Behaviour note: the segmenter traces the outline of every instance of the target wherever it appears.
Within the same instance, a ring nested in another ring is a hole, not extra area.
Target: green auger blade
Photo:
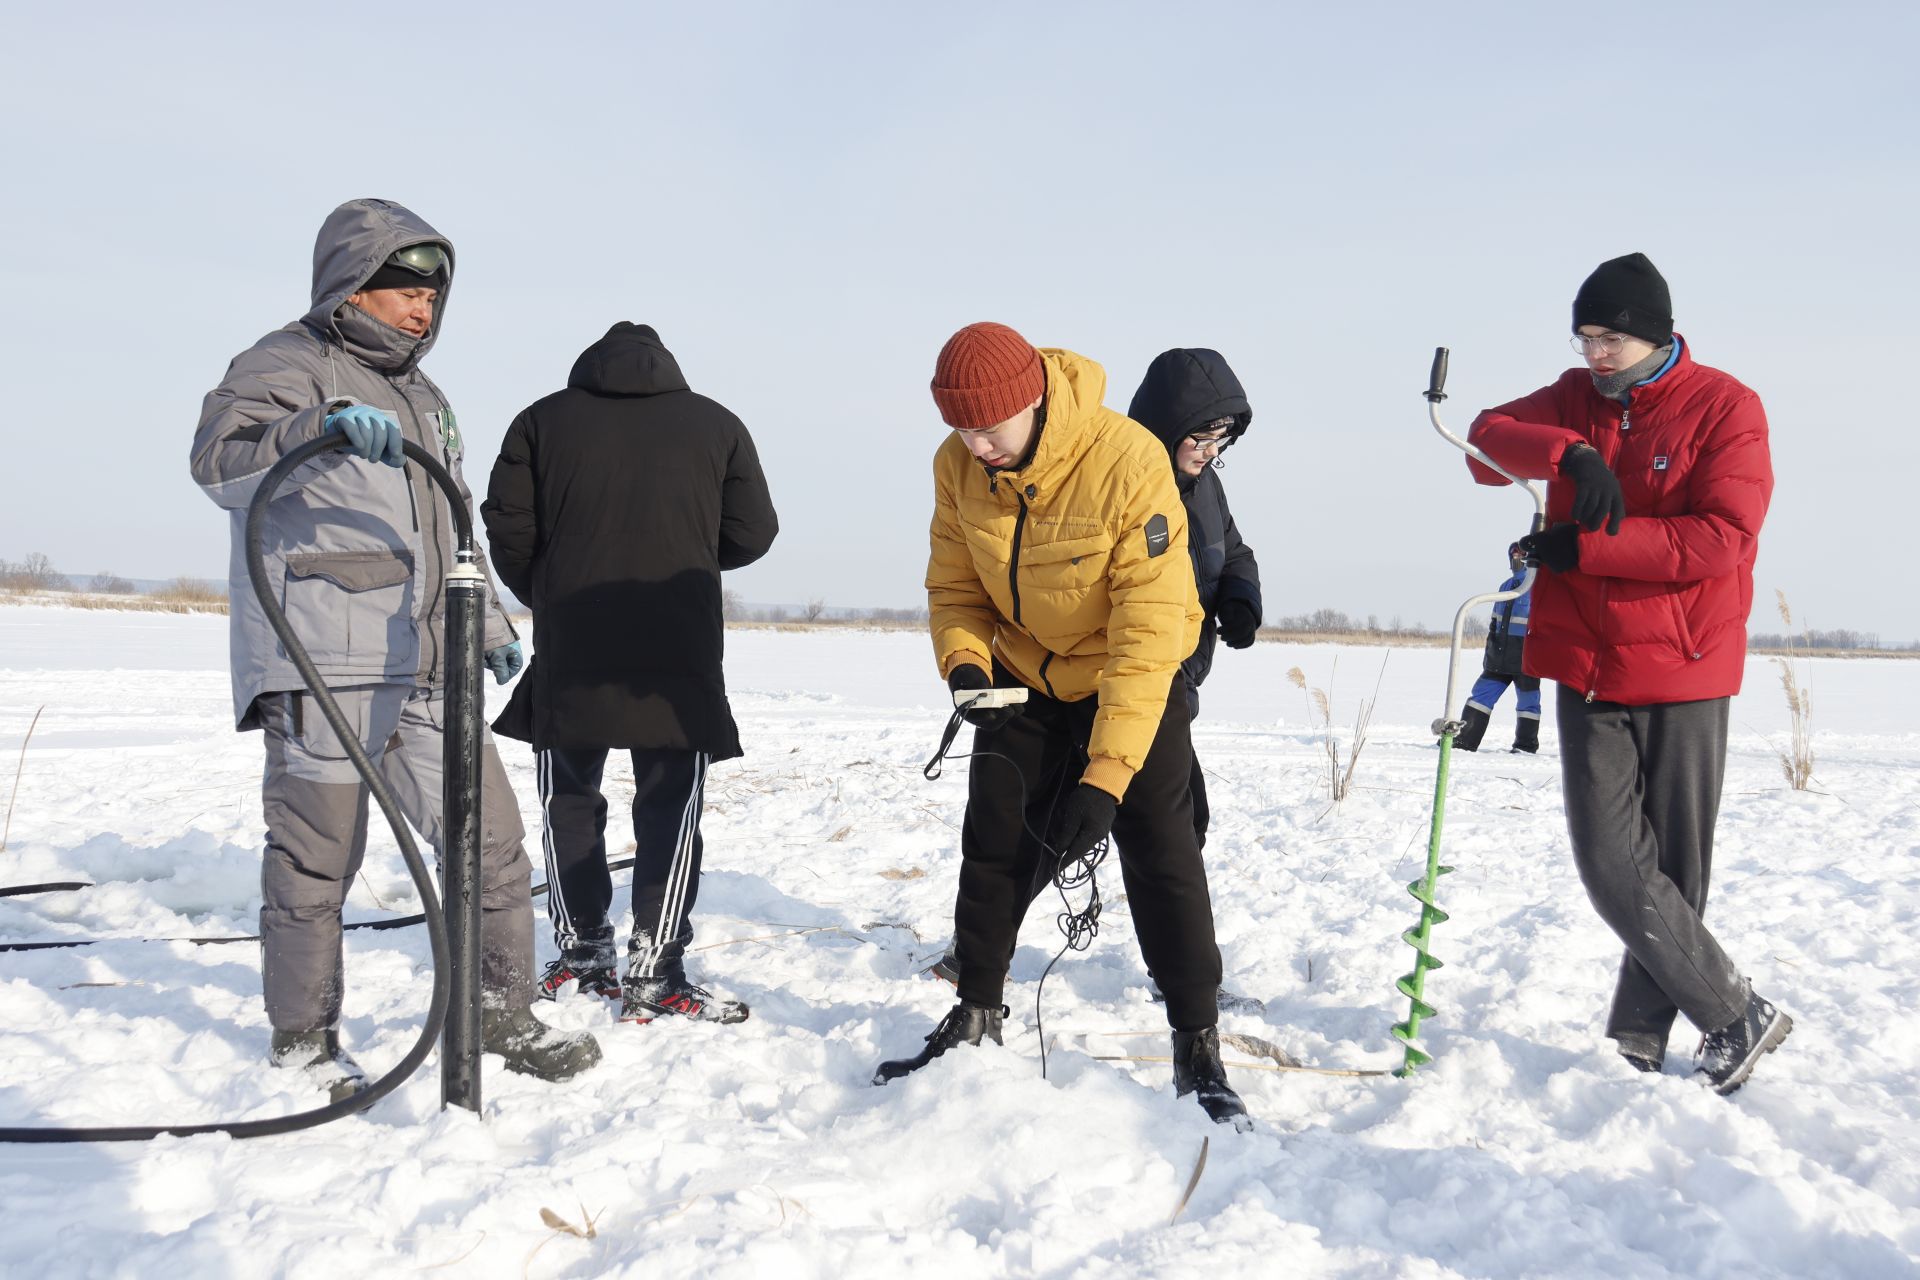
[[[1396,988],[1410,1000],[1409,1021],[1416,1017],[1423,1020],[1435,1018],[1437,1010],[1422,999],[1420,993],[1415,992],[1406,977],[1397,981]]]
[[[1417,930],[1409,930],[1402,934],[1403,941],[1416,950],[1416,972],[1430,971],[1445,967],[1443,963],[1422,948],[1416,938]]]

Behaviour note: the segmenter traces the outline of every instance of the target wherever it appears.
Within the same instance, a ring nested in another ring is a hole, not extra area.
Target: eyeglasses
[[[1217,456],[1231,446],[1240,434],[1233,429],[1237,426],[1237,418],[1223,417],[1207,423],[1198,430],[1185,436],[1185,442],[1201,453],[1211,448]]]
[[[429,277],[448,265],[448,256],[443,246],[435,243],[421,243],[402,248],[391,255],[388,261],[424,277]]]
[[[1629,336],[1613,332],[1608,332],[1595,336],[1589,336],[1576,333],[1569,338],[1572,349],[1584,355],[1596,350],[1609,355],[1618,353]]]
[[[1197,451],[1203,453],[1210,451],[1217,455],[1225,452],[1234,442],[1237,437],[1222,431],[1218,434],[1190,434],[1185,437],[1185,442]]]

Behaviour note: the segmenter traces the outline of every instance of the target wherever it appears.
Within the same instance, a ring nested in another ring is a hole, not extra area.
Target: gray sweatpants
[[[1703,923],[1726,752],[1730,698],[1638,706],[1586,701],[1579,692],[1562,684],[1556,696],[1565,803],[1575,862],[1595,909],[1626,946],[1606,1031],[1626,1052],[1662,1056],[1677,1011],[1705,1033],[1723,1028],[1745,1011],[1745,980]]]
[[[279,693],[259,699],[267,746],[263,798],[267,837],[262,879],[263,988],[268,1018],[277,1031],[306,1031],[338,1026],[343,988],[341,907],[364,858],[371,796],[311,695]],[[439,865],[443,850],[443,700],[441,691],[382,683],[331,691],[411,826],[426,839]],[[518,806],[490,735],[485,738],[482,789],[482,986],[489,996],[514,1006],[530,1002],[533,959],[533,926],[529,865]]]

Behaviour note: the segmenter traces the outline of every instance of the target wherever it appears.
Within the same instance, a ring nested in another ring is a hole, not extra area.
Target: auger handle
[[[1448,371],[1449,349],[1444,347],[1436,347],[1431,368],[1428,387],[1424,395],[1429,402],[1437,404],[1447,398],[1444,389]]]

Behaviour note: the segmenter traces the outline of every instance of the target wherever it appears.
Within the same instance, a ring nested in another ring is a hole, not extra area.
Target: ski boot
[[[1217,1028],[1210,1027],[1196,1032],[1172,1032],[1174,1080],[1178,1097],[1197,1093],[1197,1101],[1215,1123],[1231,1123],[1238,1133],[1251,1130],[1252,1122],[1241,1099],[1228,1083],[1220,1052]]]
[[[273,1030],[270,1041],[270,1062],[275,1068],[295,1069],[305,1072],[317,1088],[326,1089],[332,1102],[344,1101],[367,1083],[364,1071],[341,1046],[336,1030],[319,1030],[304,1032],[287,1032]]]
[[[1726,1027],[1703,1036],[1695,1074],[1703,1078],[1702,1082],[1724,1097],[1742,1086],[1761,1057],[1777,1048],[1792,1030],[1791,1018],[1754,993],[1748,983],[1746,1009]]]
[[[547,965],[535,988],[535,995],[544,1000],[557,1000],[568,994],[576,993],[617,1000],[621,994],[620,981],[612,964],[594,964],[586,958],[563,956]]]
[[[1515,738],[1511,752],[1516,753],[1536,754],[1539,749],[1539,728],[1540,722],[1537,717],[1522,715],[1517,719]]]
[[[716,998],[705,989],[690,982],[683,972],[650,978],[638,977],[630,971],[627,977],[619,1021],[644,1024],[662,1016],[683,1017],[692,1020],[732,1024],[746,1021],[751,1010],[744,1002]]]
[[[591,1034],[568,1032],[553,1028],[541,1021],[527,1004],[506,1006],[482,998],[482,1052],[501,1055],[508,1070],[552,1082],[565,1081],[599,1063],[602,1050]]]
[[[953,1007],[926,1038],[927,1046],[912,1058],[886,1061],[880,1064],[873,1078],[874,1085],[883,1085],[914,1072],[959,1044],[978,1046],[984,1037],[996,1044],[1003,1044],[1003,1024],[1008,1012],[1005,1006],[984,1006],[962,1000]]]
[[[1470,704],[1464,709],[1462,717],[1463,726],[1454,738],[1453,749],[1457,751],[1476,752],[1489,725],[1491,712]]]

